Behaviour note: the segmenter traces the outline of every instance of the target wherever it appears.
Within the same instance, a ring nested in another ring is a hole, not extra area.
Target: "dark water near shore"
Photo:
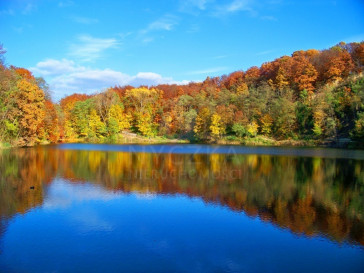
[[[108,145],[66,144],[60,145],[0,151],[0,272],[324,272],[364,272],[364,151],[354,150],[296,148],[272,148],[196,145]]]

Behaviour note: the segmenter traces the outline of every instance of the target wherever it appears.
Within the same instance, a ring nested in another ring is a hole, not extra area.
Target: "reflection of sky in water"
[[[44,209],[57,209],[66,208],[72,205],[73,202],[79,202],[90,201],[94,200],[107,201],[112,199],[119,198],[120,194],[115,193],[111,191],[108,191],[99,186],[86,183],[80,184],[74,184],[68,183],[62,179],[57,179],[53,181],[47,189],[47,194],[44,201],[43,206]]]
[[[108,151],[129,152],[138,153],[143,152],[156,154],[160,153],[165,154],[243,154],[266,155],[277,155],[294,156],[307,157],[330,158],[364,159],[364,151],[360,150],[353,150],[329,148],[288,147],[254,147],[235,145],[215,145],[181,144],[172,144],[168,145],[164,144],[142,145],[134,144],[136,145],[120,145],[98,144],[99,145],[91,144],[62,144],[56,146],[57,149],[70,150],[102,151]]]
[[[57,179],[47,187],[43,206],[34,209],[23,215],[17,215],[11,221],[4,235],[2,243],[4,252],[0,256],[0,268],[12,269],[18,272],[75,272],[76,267],[78,272],[212,272],[220,271],[245,272],[356,272],[364,266],[364,254],[362,248],[345,245],[338,245],[319,236],[310,238],[299,236],[256,218],[247,217],[244,213],[233,212],[227,208],[205,203],[199,198],[190,198],[179,195],[165,195],[112,192],[88,183],[79,184]]]

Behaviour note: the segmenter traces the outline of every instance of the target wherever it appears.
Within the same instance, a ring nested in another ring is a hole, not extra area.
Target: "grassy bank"
[[[190,143],[190,141],[185,139],[172,138],[168,138],[163,136],[147,137],[132,133],[127,133],[123,134],[119,134],[113,138],[107,138],[101,139],[97,138],[93,139],[70,139],[66,141],[63,142],[65,143],[94,143],[123,144],[156,144],[179,143]]]
[[[307,139],[289,139],[279,140],[272,138],[264,136],[249,137],[243,138],[234,137],[228,136],[216,141],[209,143],[224,144],[224,145],[231,144],[235,145],[258,146],[271,146],[294,147],[326,147],[339,148],[364,149],[364,143],[345,138],[339,139],[327,139],[323,140]]]
[[[8,143],[0,142],[0,149],[5,149],[13,147],[11,146],[13,145],[11,145]]]
[[[291,139],[279,140],[269,137],[264,136],[248,137],[243,137],[241,138],[233,136],[227,136],[217,140],[198,141],[185,139],[173,138],[168,138],[164,136],[146,137],[132,133],[125,134],[119,134],[116,138],[110,139],[104,138],[106,139],[68,139],[67,141],[63,141],[60,143],[82,143],[105,144],[180,144],[184,144],[188,143],[193,144],[208,144],[231,145],[256,146],[265,146],[288,147],[328,147],[339,148],[360,149],[364,149],[364,143],[353,141],[349,139],[328,139],[324,140],[304,139]],[[0,142],[0,149],[5,149],[14,147],[18,147],[7,143]],[[50,144],[47,140],[38,144],[39,145],[46,145]]]

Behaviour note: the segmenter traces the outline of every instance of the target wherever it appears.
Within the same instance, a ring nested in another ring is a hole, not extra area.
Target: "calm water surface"
[[[231,146],[187,145],[103,145],[65,144],[61,145],[0,151],[0,272],[364,272],[364,152],[356,150],[276,148],[259,148]]]

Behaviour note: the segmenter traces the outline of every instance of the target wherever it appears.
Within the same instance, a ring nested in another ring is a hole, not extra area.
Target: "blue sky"
[[[180,83],[203,80],[208,76],[217,76],[254,66],[301,49],[322,49],[330,47],[341,41],[351,42],[364,40],[364,1],[360,0],[333,1],[329,0],[302,1],[278,0],[196,0],[126,1],[105,0],[101,1],[51,0],[0,0],[0,41],[7,51],[6,60],[8,64],[30,69],[35,75],[44,77],[51,86],[55,101],[73,92],[90,93],[115,85],[130,85],[169,83]]]

